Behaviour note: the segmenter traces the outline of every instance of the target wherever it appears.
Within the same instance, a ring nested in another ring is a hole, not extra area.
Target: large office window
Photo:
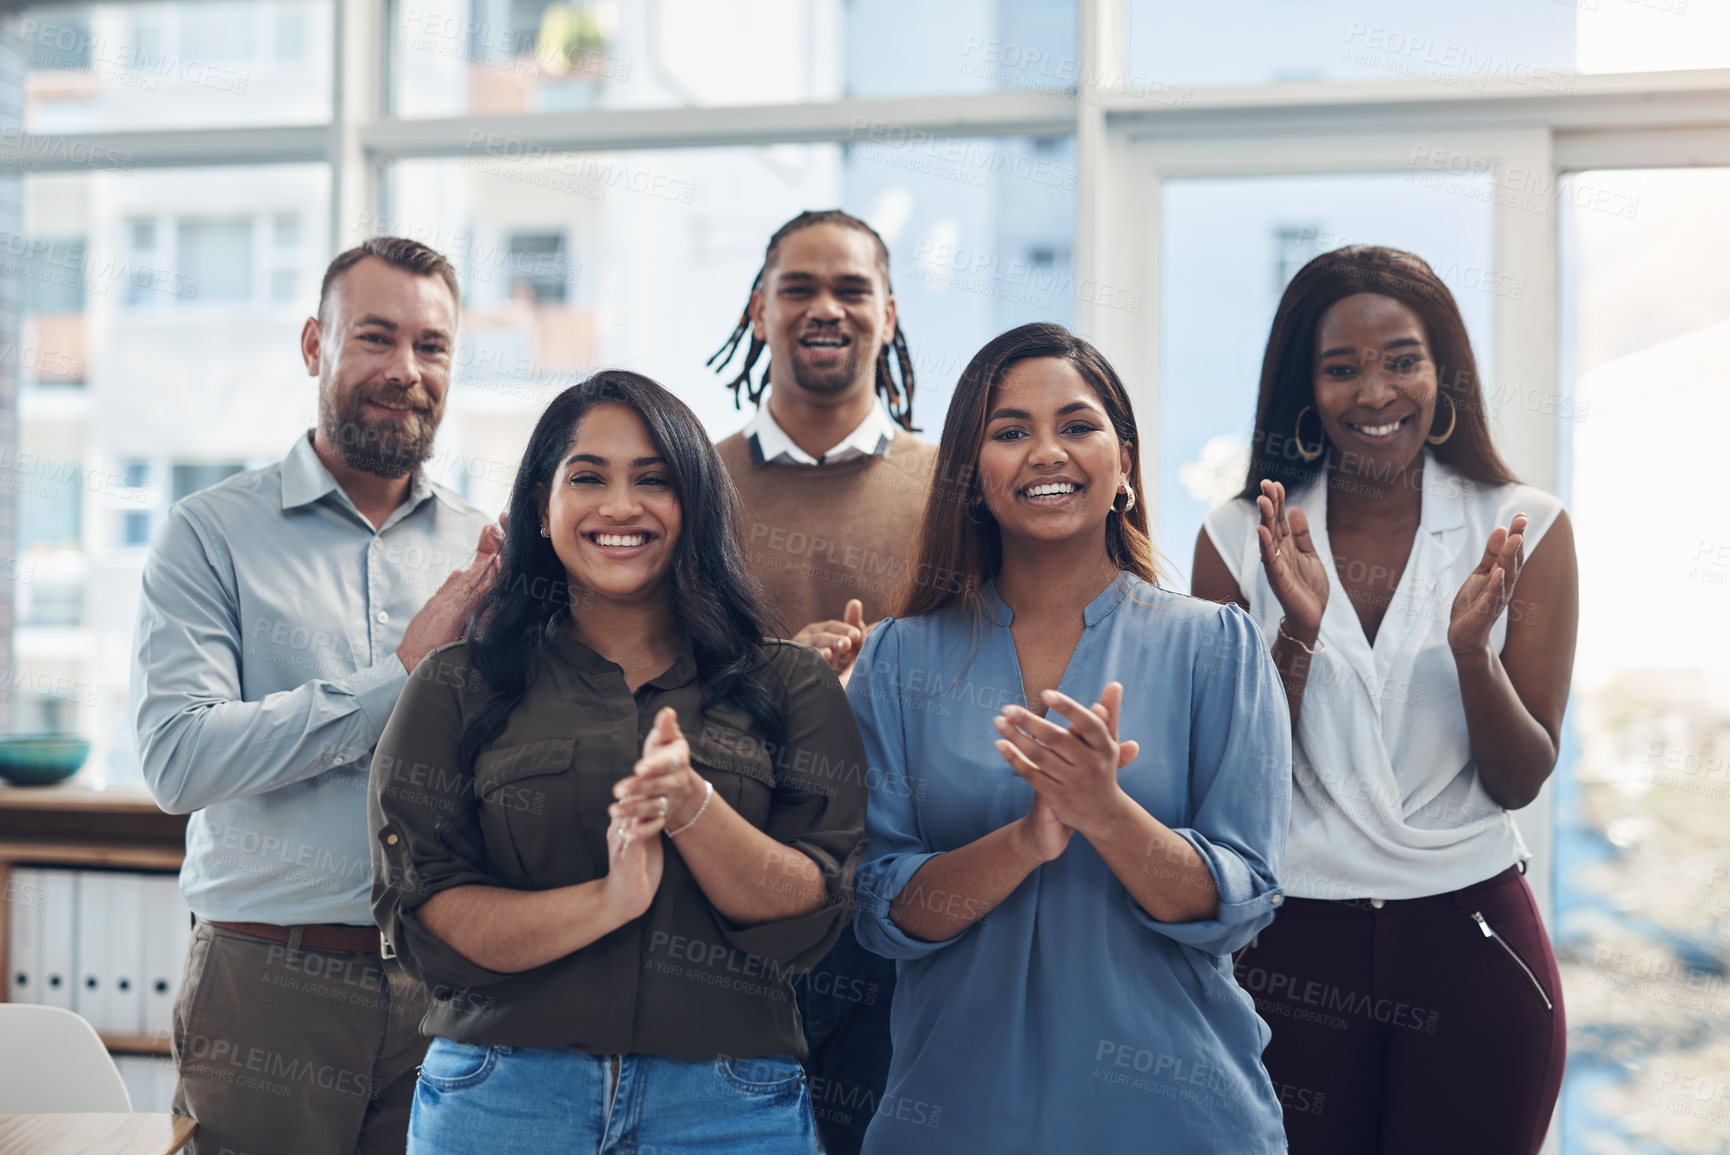
[[[1726,935],[1730,930],[1730,668],[1730,520],[1701,516],[1699,496],[1712,491],[1723,430],[1730,421],[1730,291],[1722,272],[1730,256],[1730,227],[1721,208],[1730,196],[1730,168],[1580,173],[1563,220],[1565,389],[1533,401],[1557,404],[1571,448],[1567,479],[1581,567],[1581,624],[1572,713],[1572,772],[1560,777],[1557,945],[1568,999],[1570,1049],[1565,1122],[1576,1149],[1693,1152],[1721,1149],[1730,1132],[1722,1104],[1730,994],[1724,980]]]
[[[393,0],[390,39],[393,56],[392,110],[405,117],[561,112],[603,108],[691,107],[833,100],[842,97],[959,94],[999,91],[1064,92],[1077,88],[1076,0],[983,0],[938,4],[909,0],[759,0],[753,3],[717,3],[706,0]]]
[[[333,0],[118,0],[107,3],[49,3],[24,7],[17,23],[25,59],[25,126],[34,133],[52,133],[317,122],[331,116]]]
[[[315,310],[317,281],[303,272],[327,261],[329,173],[323,164],[25,174],[22,180],[22,233],[42,240],[24,283],[32,307],[17,341],[25,380],[17,442],[4,456],[18,509],[18,555],[32,577],[13,589],[23,646],[16,661],[25,678],[49,679],[50,664],[72,662],[87,692],[49,709],[94,740],[91,768],[123,778],[136,773],[125,706],[143,550],[170,503],[247,465],[278,458],[315,417],[317,381],[307,377],[298,352],[298,325]],[[74,274],[82,280],[78,295],[63,282]],[[71,382],[79,389],[44,389]]]
[[[1507,82],[1542,93],[1573,93],[1579,73],[1730,67],[1730,6],[1708,0],[1449,0],[1215,0],[1206,4],[1175,3],[1170,0],[1126,0],[1129,23],[1127,87],[1152,99],[1167,99],[1199,86],[1353,80],[1411,83],[1436,95],[1483,92],[1492,84]],[[1197,50],[1198,45],[1218,46],[1218,51]]]

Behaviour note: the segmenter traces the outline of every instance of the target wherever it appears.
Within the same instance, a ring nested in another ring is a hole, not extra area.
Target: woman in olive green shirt
[[[764,638],[763,617],[734,533],[736,496],[695,414],[664,389],[640,375],[609,371],[561,393],[538,422],[516,479],[498,571],[477,610],[471,639],[433,652],[413,674],[376,750],[371,783],[375,918],[405,967],[428,984],[434,1001],[422,1029],[434,1037],[416,1089],[409,1149],[426,1152],[505,1147],[517,1154],[621,1144],[659,1150],[816,1151],[790,977],[820,959],[843,930],[864,817],[865,763],[857,727],[835,675],[813,649]]]

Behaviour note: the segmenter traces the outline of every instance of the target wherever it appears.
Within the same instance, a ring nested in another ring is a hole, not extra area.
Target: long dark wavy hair
[[[1454,430],[1442,444],[1430,447],[1436,458],[1469,479],[1491,486],[1517,481],[1491,441],[1475,360],[1465,325],[1453,295],[1425,261],[1410,252],[1383,246],[1353,245],[1319,255],[1301,268],[1285,289],[1273,321],[1262,364],[1251,459],[1241,497],[1254,501],[1264,477],[1295,489],[1321,473],[1327,454],[1305,462],[1295,446],[1313,447],[1306,434],[1297,428],[1299,414],[1315,403],[1314,377],[1319,327],[1324,314],[1341,299],[1365,292],[1393,298],[1412,310],[1422,322],[1437,374],[1439,394],[1454,403]],[[1324,431],[1317,436],[1323,450],[1329,447]]]
[[[585,414],[597,404],[625,404],[641,418],[666,464],[683,515],[667,579],[674,625],[692,641],[699,677],[706,687],[703,709],[726,699],[757,721],[773,751],[784,746],[783,688],[768,683],[766,616],[760,590],[746,567],[737,532],[740,504],[734,487],[697,416],[684,403],[655,381],[634,372],[611,370],[598,373],[558,394],[537,421],[514,481],[497,579],[470,616],[468,650],[471,661],[493,694],[466,724],[459,742],[458,766],[471,773],[476,756],[502,732],[511,713],[522,703],[535,670],[548,626],[582,610],[583,591],[574,588],[549,539],[540,536],[543,504]]]
[[[901,581],[893,614],[902,617],[935,612],[958,604],[978,621],[985,607],[980,587],[1002,570],[1002,541],[997,522],[986,510],[978,474],[978,463],[995,391],[1014,364],[1036,358],[1059,358],[1075,369],[1097,395],[1119,441],[1129,448],[1130,467],[1126,480],[1138,495],[1142,493],[1138,433],[1128,393],[1117,373],[1093,345],[1056,323],[1025,324],[993,338],[973,357],[961,375],[948,408],[929,494],[923,512],[912,560]],[[1161,577],[1149,530],[1146,500],[1138,500],[1132,510],[1107,515],[1106,550],[1113,564],[1157,586]]]
[[[769,239],[763,263],[752,282],[745,309],[725,344],[704,364],[714,366],[717,373],[725,371],[746,335],[753,331],[749,310],[750,297],[762,287],[781,241],[795,232],[818,225],[833,224],[863,232],[874,241],[887,295],[894,294],[889,277],[889,252],[883,239],[868,223],[841,210],[804,211],[780,227]],[[912,423],[912,406],[915,382],[912,360],[898,319],[892,340],[880,350],[875,367],[875,392],[883,397],[892,419],[909,432],[920,431]],[[736,408],[740,407],[741,391],[756,406],[770,383],[770,365],[765,363],[760,377],[753,385],[750,374],[767,345],[752,334],[739,373],[726,385],[734,393]]]

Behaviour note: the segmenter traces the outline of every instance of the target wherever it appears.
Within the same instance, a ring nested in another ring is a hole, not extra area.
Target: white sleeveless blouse
[[[1401,899],[1443,893],[1483,880],[1530,856],[1510,815],[1484,789],[1472,754],[1456,669],[1445,638],[1453,601],[1466,576],[1476,567],[1491,531],[1526,513],[1524,555],[1529,559],[1563,507],[1557,497],[1523,484],[1488,486],[1462,478],[1426,449],[1420,522],[1407,563],[1372,647],[1343,588],[1328,539],[1325,474],[1288,495],[1288,506],[1304,509],[1331,587],[1319,634],[1326,651],[1313,658],[1294,739],[1291,825],[1280,879],[1287,895],[1319,899]],[[1205,529],[1270,643],[1284,614],[1262,570],[1256,528],[1261,518],[1253,502],[1236,498],[1207,515]],[[1491,644],[1499,651],[1506,640],[1508,611],[1492,627]]]

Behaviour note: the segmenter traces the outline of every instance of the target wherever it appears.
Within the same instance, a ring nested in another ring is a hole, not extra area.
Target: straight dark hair
[[[773,751],[784,747],[783,690],[766,682],[768,645],[761,592],[746,567],[738,536],[740,506],[736,491],[700,420],[684,403],[655,381],[631,371],[602,371],[560,393],[547,407],[532,433],[513,485],[497,580],[470,616],[468,650],[471,662],[494,694],[466,724],[459,741],[458,766],[471,774],[478,754],[502,732],[511,713],[522,703],[539,659],[547,627],[582,609],[582,590],[574,590],[550,540],[541,536],[542,506],[585,414],[597,404],[625,404],[642,419],[667,468],[682,511],[682,524],[667,577],[674,624],[692,643],[699,676],[707,687],[703,708],[728,699],[757,721]]]
[[[924,508],[911,564],[903,574],[893,615],[904,617],[935,612],[958,604],[977,620],[984,614],[981,586],[1001,572],[1003,543],[996,521],[986,509],[978,475],[978,464],[995,392],[1012,366],[1034,358],[1057,358],[1072,366],[1097,395],[1118,439],[1130,449],[1129,485],[1140,495],[1139,438],[1128,393],[1117,373],[1093,345],[1056,323],[1030,323],[1000,334],[976,353],[962,373],[947,412],[930,490]],[[1151,544],[1146,500],[1139,500],[1131,510],[1107,515],[1106,550],[1113,564],[1156,586],[1160,580],[1156,551]]]
[[[1438,397],[1446,397],[1454,405],[1453,431],[1442,444],[1430,447],[1437,459],[1471,480],[1492,486],[1518,480],[1496,452],[1490,434],[1475,362],[1466,328],[1453,294],[1424,260],[1409,252],[1384,246],[1354,245],[1322,254],[1302,267],[1285,289],[1273,320],[1262,364],[1250,465],[1240,497],[1254,501],[1264,477],[1295,489],[1321,473],[1327,455],[1306,462],[1296,449],[1312,447],[1297,426],[1304,407],[1314,405],[1314,376],[1319,326],[1324,315],[1337,301],[1363,292],[1390,297],[1411,309],[1422,322],[1433,362],[1437,365]],[[1320,448],[1329,448],[1325,433],[1318,434]]]

